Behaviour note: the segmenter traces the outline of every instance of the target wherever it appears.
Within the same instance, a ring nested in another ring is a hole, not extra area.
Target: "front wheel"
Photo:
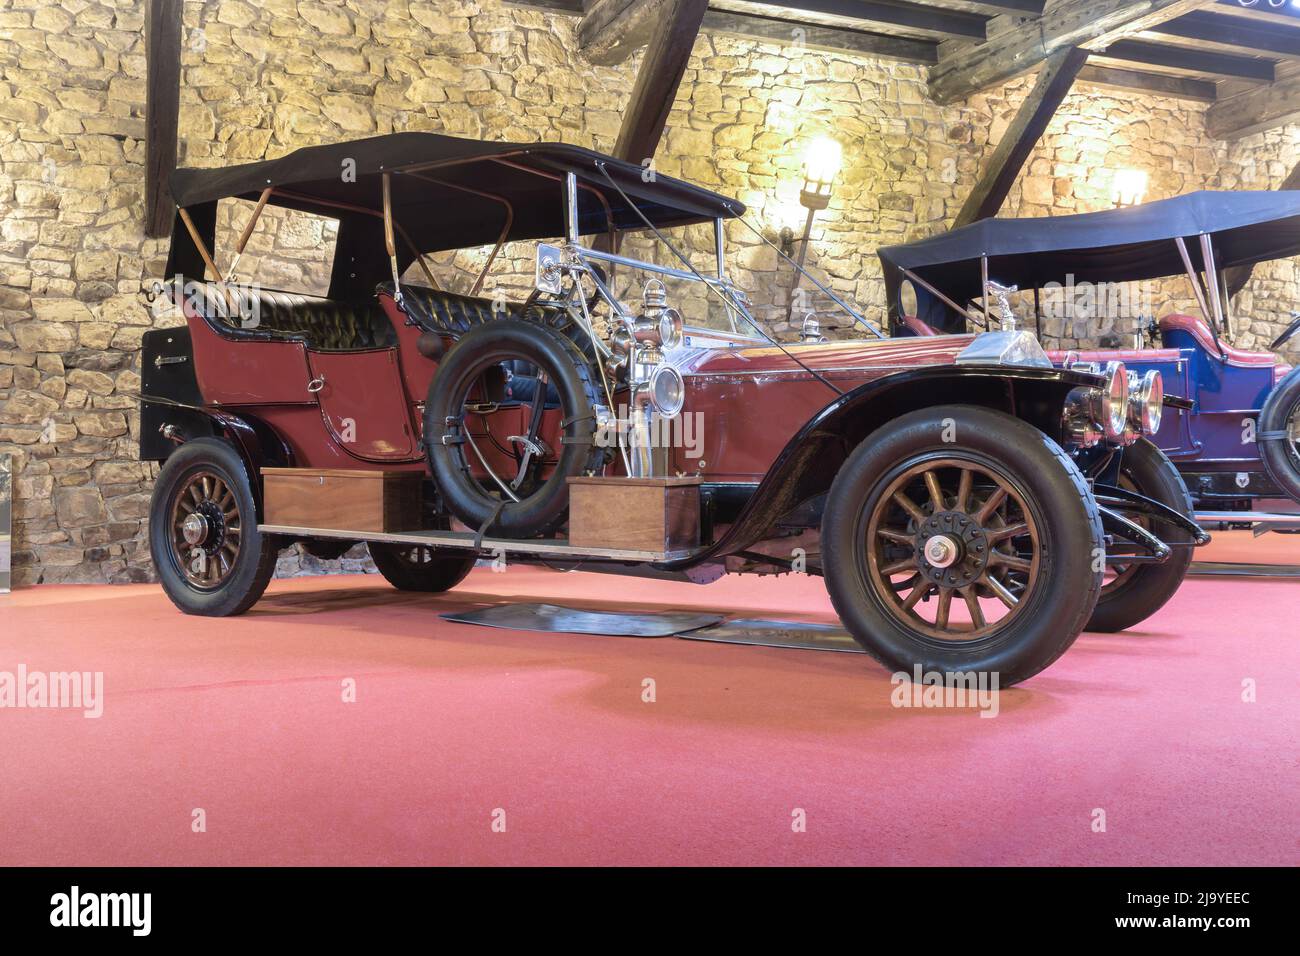
[[[275,538],[259,531],[251,479],[241,457],[229,443],[215,438],[201,438],[187,442],[173,452],[161,469],[151,498],[149,534],[151,556],[165,592],[175,605],[186,613],[208,616],[227,616],[243,613],[259,599],[274,574],[278,549]]]
[[[1103,533],[1097,506],[1079,469],[1052,439],[1025,422],[1003,413],[977,407],[947,406],[911,412],[870,435],[848,458],[831,487],[821,529],[826,586],[841,620],[866,651],[895,672],[996,672],[1001,687],[1025,680],[1047,667],[1071,645],[1094,609],[1102,583]]]
[[[1133,563],[1125,565],[1120,560],[1110,563],[1100,598],[1086,629],[1097,632],[1118,632],[1133,626],[1149,617],[1162,607],[1179,588],[1192,562],[1194,538],[1186,529],[1158,521],[1158,537],[1172,546],[1172,555],[1162,564]],[[1143,495],[1177,511],[1190,519],[1193,515],[1193,505],[1184,481],[1171,461],[1150,441],[1142,439],[1123,450],[1120,466],[1120,486]],[[1152,519],[1137,515],[1125,515],[1143,527],[1151,528]]]
[[[1292,500],[1300,502],[1300,368],[1292,370],[1275,388],[1262,408],[1258,422],[1258,436],[1259,454],[1270,477]]]

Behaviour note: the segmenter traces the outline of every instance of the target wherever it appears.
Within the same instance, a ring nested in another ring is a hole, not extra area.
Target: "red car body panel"
[[[688,457],[684,448],[675,446],[672,458],[674,470],[701,474],[709,480],[729,482],[758,482],[790,440],[817,412],[836,398],[836,394],[807,370],[811,369],[840,390],[847,391],[887,375],[908,369],[936,365],[951,365],[974,335],[906,339],[878,340],[789,345],[784,350],[771,346],[705,350],[681,366],[687,389],[683,415],[695,415],[702,449],[699,458]]]
[[[291,449],[298,467],[417,470],[426,468],[421,442],[423,404],[438,363],[419,352],[421,329],[408,323],[390,295],[381,294],[378,301],[395,329],[398,347],[345,352],[316,351],[294,341],[261,341],[228,334],[187,307],[198,384],[207,404],[249,412],[273,427]],[[691,448],[676,441],[669,457],[673,471],[703,475],[707,480],[750,483],[761,479],[793,436],[837,395],[809,369],[844,392],[898,371],[934,365],[951,365],[974,335],[787,345],[784,349],[737,339],[734,347],[701,349],[679,363],[687,387],[683,416],[691,416]],[[523,408],[504,408],[472,429],[477,444],[494,468],[510,466],[512,459],[497,447],[525,428]],[[546,412],[543,435],[558,431],[558,413]],[[609,473],[621,473],[621,460],[616,457]]]

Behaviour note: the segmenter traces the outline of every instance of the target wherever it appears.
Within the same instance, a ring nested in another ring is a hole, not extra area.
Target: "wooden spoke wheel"
[[[1038,577],[1040,557],[1036,522],[1022,495],[1007,477],[988,465],[957,457],[946,457],[915,464],[893,480],[870,514],[865,537],[866,555],[873,581],[884,596],[886,608],[904,624],[930,637],[946,641],[972,641],[993,633],[1022,611]],[[965,609],[965,615],[953,613],[954,603]]]
[[[249,470],[238,452],[228,443],[218,438],[199,438],[186,442],[171,453],[158,475],[150,506],[150,550],[158,576],[168,597],[184,612],[210,616],[241,614],[259,599],[273,575],[281,540],[258,531],[257,511]]]
[[[827,497],[821,530],[822,564],[831,601],[847,629],[867,652],[898,673],[996,674],[1000,686],[1011,685],[1041,671],[1066,650],[1081,631],[1098,600],[1105,541],[1096,501],[1077,466],[1051,438],[1023,420],[988,408],[950,405],[912,411],[867,434],[841,465]]]
[[[172,543],[175,559],[191,585],[198,589],[209,590],[220,587],[234,570],[239,557],[243,520],[234,493],[220,476],[208,470],[202,470],[190,476],[176,491],[171,515]]]

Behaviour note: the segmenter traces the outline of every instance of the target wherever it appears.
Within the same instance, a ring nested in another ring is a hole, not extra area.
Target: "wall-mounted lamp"
[[[842,165],[842,148],[839,142],[829,137],[821,136],[811,141],[805,151],[803,164],[804,182],[800,197],[800,204],[811,211],[826,209],[829,204],[833,183]]]
[[[1142,170],[1130,169],[1119,169],[1114,172],[1112,182],[1112,197],[1116,207],[1136,206],[1142,203],[1145,197],[1148,185],[1148,173]]]
[[[803,157],[803,184],[800,194],[800,204],[808,210],[799,253],[796,261],[798,266],[793,275],[785,321],[790,322],[793,311],[795,293],[798,288],[809,242],[811,230],[816,212],[827,208],[830,202],[834,181],[842,166],[842,148],[839,142],[827,136],[818,136],[809,142]],[[792,247],[793,234],[788,235],[782,230],[782,245]]]

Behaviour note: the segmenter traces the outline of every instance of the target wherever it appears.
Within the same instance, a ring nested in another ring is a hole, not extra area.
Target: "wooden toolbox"
[[[603,477],[575,477],[568,480],[570,494],[569,543],[575,547],[667,553],[696,548],[699,543],[700,513],[700,477],[649,478]]]
[[[420,530],[421,524],[422,472],[398,471],[293,468],[269,468],[262,468],[264,496],[265,525],[390,533]]]

